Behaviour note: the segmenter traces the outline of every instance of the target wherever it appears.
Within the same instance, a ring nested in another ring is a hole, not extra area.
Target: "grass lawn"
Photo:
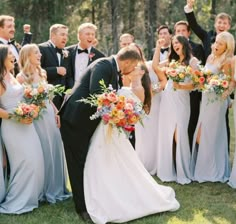
[[[178,211],[158,214],[130,222],[130,224],[236,224],[236,190],[230,188],[227,184],[217,183],[205,183],[201,184],[197,183],[191,183],[191,184],[182,186],[175,183],[168,183],[167,185],[173,187],[176,193],[176,197],[180,203],[181,207]],[[72,199],[52,205],[45,203],[40,205],[40,207],[31,213],[22,215],[0,215],[0,224],[75,224],[83,224],[84,222],[79,218],[75,212]],[[232,110],[230,112],[231,140],[231,162],[234,154],[234,143],[235,141],[234,136]],[[156,178],[157,182],[161,184],[161,182]]]

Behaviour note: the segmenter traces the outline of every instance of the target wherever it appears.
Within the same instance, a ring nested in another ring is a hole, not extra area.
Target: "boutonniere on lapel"
[[[64,49],[62,51],[63,58],[67,58],[69,55],[69,51]]]
[[[90,63],[92,60],[92,59],[95,55],[95,53],[91,52],[89,53],[89,57]]]

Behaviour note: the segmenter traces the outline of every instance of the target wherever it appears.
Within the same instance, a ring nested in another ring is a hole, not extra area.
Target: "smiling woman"
[[[230,173],[228,149],[228,144],[225,115],[229,104],[229,99],[225,98],[217,97],[217,91],[207,91],[202,93],[202,100],[199,118],[193,141],[191,165],[191,173],[194,181],[203,182],[209,181],[214,182],[225,182],[228,180]],[[210,70],[213,74],[212,76],[219,80],[222,73],[230,79],[232,75],[231,62],[234,50],[234,37],[229,32],[222,32],[217,35],[215,43],[213,46],[212,53],[208,58],[204,69]]]
[[[174,82],[170,77],[167,81],[167,76],[169,70],[173,70],[172,65],[176,64],[175,72],[181,69],[186,70],[188,66],[194,70],[198,61],[195,57],[192,56],[191,48],[187,39],[181,35],[177,35],[172,38],[171,50],[166,67],[159,67],[159,61],[160,49],[161,49],[163,42],[158,40],[157,43],[155,53],[153,59],[153,68],[156,73],[163,84],[164,88],[162,95],[159,113],[159,118],[157,134],[157,176],[163,181],[175,181],[181,184],[187,184],[191,182],[191,176],[189,167],[190,163],[190,147],[188,135],[188,127],[190,115],[190,101],[189,90],[193,88],[192,84],[181,85]],[[176,63],[171,63],[173,59]],[[182,72],[180,76],[184,76]]]

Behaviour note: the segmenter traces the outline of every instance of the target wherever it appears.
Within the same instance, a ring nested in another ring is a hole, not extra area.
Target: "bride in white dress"
[[[108,125],[104,125],[101,121],[92,138],[84,169],[84,186],[86,207],[89,214],[94,223],[103,224],[109,222],[121,223],[136,219],[145,216],[161,212],[170,211],[176,211],[180,206],[178,202],[175,198],[175,193],[172,188],[160,185],[151,177],[142,164],[128,139],[124,133],[119,133],[117,129],[113,129],[111,137],[107,139],[107,131]],[[138,102],[143,101],[146,108],[150,106],[150,99],[145,98],[146,91],[150,91],[150,80],[147,78],[145,82],[149,80],[148,87],[142,86],[141,78],[148,75],[148,71],[143,66],[141,69],[137,67],[134,72],[130,75],[131,79],[131,87],[123,87],[118,93],[132,98]]]

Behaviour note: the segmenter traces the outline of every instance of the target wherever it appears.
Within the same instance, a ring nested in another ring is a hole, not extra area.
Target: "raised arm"
[[[156,74],[157,75],[159,80],[160,80],[161,85],[161,89],[163,89],[165,87],[167,80],[167,78],[165,72],[165,67],[164,67],[168,62],[167,60],[160,63],[160,50],[162,45],[164,45],[164,39],[160,39],[156,41],[156,46],[152,62],[152,66],[153,70]]]
[[[185,7],[184,6],[185,15],[190,27],[192,30],[199,38],[202,42],[204,47],[204,50],[206,50],[205,48],[208,46],[209,42],[208,32],[201,27],[198,23],[195,16],[193,11],[193,7],[195,2],[195,0],[187,0],[187,3]]]

